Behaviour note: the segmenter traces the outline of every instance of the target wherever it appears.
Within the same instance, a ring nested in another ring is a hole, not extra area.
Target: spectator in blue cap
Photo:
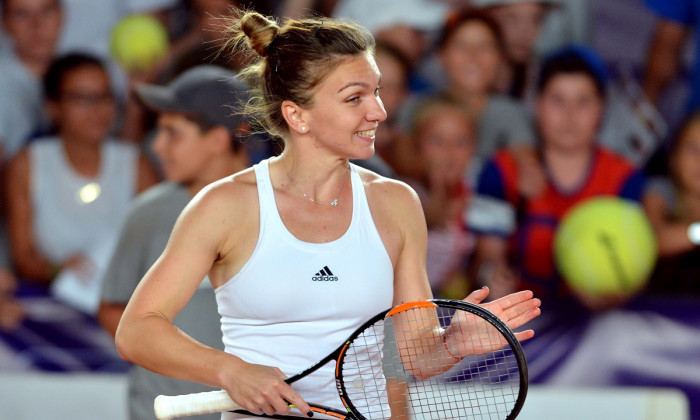
[[[104,279],[98,318],[104,328],[114,335],[125,307],[140,280],[163,251],[178,216],[193,196],[208,184],[245,168],[249,165],[249,159],[243,144],[249,130],[248,121],[240,115],[234,114],[234,107],[248,99],[248,89],[233,71],[210,65],[200,65],[186,71],[166,86],[142,85],[136,89],[136,95],[150,108],[158,113],[158,131],[153,147],[162,164],[167,181],[157,185],[140,195],[131,207]],[[160,394],[172,395],[205,391],[206,387],[156,374],[135,365],[129,372],[129,411],[131,420],[153,419],[153,399]],[[174,321],[177,326],[207,346],[223,349],[219,318],[213,289],[208,278],[204,278],[191,300]],[[218,419],[220,415],[210,415],[196,418]]]

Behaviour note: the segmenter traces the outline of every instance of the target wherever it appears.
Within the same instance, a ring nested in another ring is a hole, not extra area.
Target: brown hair
[[[411,115],[411,122],[409,132],[414,142],[414,146],[418,147],[417,137],[420,136],[425,125],[439,109],[446,107],[458,109],[464,113],[464,118],[475,128],[475,122],[469,116],[468,110],[463,103],[452,97],[445,94],[436,94],[438,95],[428,96],[420,101]]]
[[[411,162],[411,171],[408,176],[413,177],[419,180],[425,185],[429,185],[428,174],[428,170],[425,159],[421,158],[421,148],[424,137],[425,129],[432,123],[435,116],[444,115],[443,111],[447,108],[451,108],[460,111],[464,116],[464,121],[468,123],[472,132],[471,139],[474,145],[476,144],[476,126],[474,120],[469,117],[468,111],[463,103],[450,96],[443,94],[436,94],[438,95],[427,96],[420,100],[415,109],[411,115],[411,125],[409,131],[409,141],[407,145],[410,147],[410,152],[415,159]]]
[[[241,76],[251,84],[252,97],[242,112],[269,134],[284,138],[289,130],[281,112],[281,103],[287,99],[303,107],[312,107],[314,88],[335,68],[345,59],[374,51],[374,40],[368,31],[356,23],[322,17],[296,20],[288,19],[282,24],[273,18],[264,16],[254,11],[237,10],[228,22],[228,40],[224,46],[234,53],[245,53],[254,57],[254,62],[241,71]]]
[[[443,26],[437,42],[438,48],[443,48],[451,39],[455,32],[464,25],[473,21],[483,23],[488,27],[496,41],[499,50],[504,56],[506,51],[505,42],[501,27],[497,21],[492,16],[486,12],[478,9],[463,8],[455,11],[448,16]]]

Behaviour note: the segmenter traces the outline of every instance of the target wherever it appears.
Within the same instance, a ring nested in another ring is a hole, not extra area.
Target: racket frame
[[[346,355],[346,351],[352,342],[356,338],[370,326],[380,320],[408,310],[425,307],[444,308],[455,310],[462,310],[473,314],[485,320],[500,332],[511,348],[518,367],[519,374],[519,386],[517,399],[510,413],[504,420],[511,420],[515,419],[523,407],[527,394],[529,381],[526,358],[521,345],[511,329],[499,318],[491,312],[481,306],[460,300],[444,299],[430,299],[420,301],[408,302],[382,312],[373,317],[356,330],[346,341],[342,346],[331,354],[338,353],[336,367],[336,387],[342,403],[348,410],[349,418],[360,420],[368,420],[357,409],[347,396],[347,392],[342,376],[342,364]]]
[[[408,310],[426,307],[442,308],[465,311],[482,318],[499,331],[511,348],[518,367],[519,374],[519,387],[517,399],[510,413],[504,420],[512,420],[516,418],[524,404],[528,388],[528,373],[526,359],[522,347],[512,331],[502,320],[486,309],[478,305],[459,300],[443,299],[430,299],[418,301],[408,302],[383,311],[370,318],[359,327],[338,347],[314,365],[286,379],[286,384],[291,384],[311,374],[332,360],[336,360],[335,376],[336,388],[341,401],[346,411],[311,403],[312,411],[342,419],[361,420],[369,420],[361,414],[349,398],[343,379],[342,365],[352,342],[368,328],[379,321]],[[263,415],[255,414],[243,409],[233,409],[232,412],[266,418],[281,419],[297,419],[301,417],[282,415]]]

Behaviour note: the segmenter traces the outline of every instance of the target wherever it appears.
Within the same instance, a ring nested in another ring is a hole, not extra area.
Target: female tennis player
[[[395,304],[432,297],[426,275],[426,226],[419,199],[409,187],[350,164],[349,159],[368,159],[374,152],[374,133],[386,116],[379,94],[381,78],[373,57],[373,39],[361,26],[330,19],[288,20],[280,27],[276,21],[254,12],[240,13],[232,22],[230,44],[236,52],[253,52],[259,58],[244,71],[259,91],[246,110],[271,134],[284,140],[283,154],[214,183],[200,192],[182,213],[162,255],[145,276],[127,306],[115,337],[121,356],[158,373],[225,389],[234,401],[250,412],[269,415],[289,413],[289,402],[306,415],[313,416],[305,399],[332,406],[340,406],[333,381],[333,366],[328,365],[291,387],[283,379],[317,362],[371,316]],[[177,330],[171,323],[207,274],[213,285],[221,318],[225,352],[206,347]],[[539,300],[526,290],[484,305],[514,329],[539,315]],[[466,300],[477,304],[488,296],[488,288],[473,292]],[[534,331],[528,330],[517,333],[520,340],[532,337]],[[247,418],[241,414],[224,413],[222,419]]]

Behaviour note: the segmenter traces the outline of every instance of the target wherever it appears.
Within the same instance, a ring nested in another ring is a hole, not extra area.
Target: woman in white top
[[[22,278],[41,284],[51,284],[60,272],[76,279],[74,292],[65,298],[79,309],[92,313],[97,308],[99,271],[134,195],[157,182],[155,170],[134,144],[110,138],[109,133],[116,117],[116,104],[107,71],[101,61],[89,55],[74,53],[57,58],[48,69],[44,81],[46,104],[56,128],[56,135],[38,139],[31,143],[10,162],[7,173],[7,199],[11,243],[14,267]]]
[[[126,309],[117,332],[117,346],[122,356],[155,372],[226,389],[234,401],[255,414],[286,414],[290,409],[286,400],[311,417],[307,399],[322,403],[333,398],[334,389],[325,389],[330,373],[321,372],[306,385],[288,386],[283,379],[316,362],[366,319],[393,304],[432,297],[426,274],[426,226],[419,199],[409,187],[349,164],[348,160],[372,157],[375,130],[386,115],[379,94],[381,77],[374,61],[372,38],[359,26],[330,19],[287,20],[283,26],[253,11],[233,20],[230,43],[239,51],[248,49],[260,58],[244,71],[257,88],[256,100],[248,103],[248,110],[270,134],[284,139],[284,153],[213,184],[196,196],[180,216],[165,252],[143,279]],[[170,323],[207,274],[216,289],[226,352],[208,348],[187,337]],[[515,328],[539,315],[539,301],[529,292],[522,292],[486,305]],[[489,290],[483,289],[467,298],[477,303],[486,298]],[[519,339],[527,339],[535,333],[529,330],[518,333]],[[226,412],[223,418],[242,418]]]

